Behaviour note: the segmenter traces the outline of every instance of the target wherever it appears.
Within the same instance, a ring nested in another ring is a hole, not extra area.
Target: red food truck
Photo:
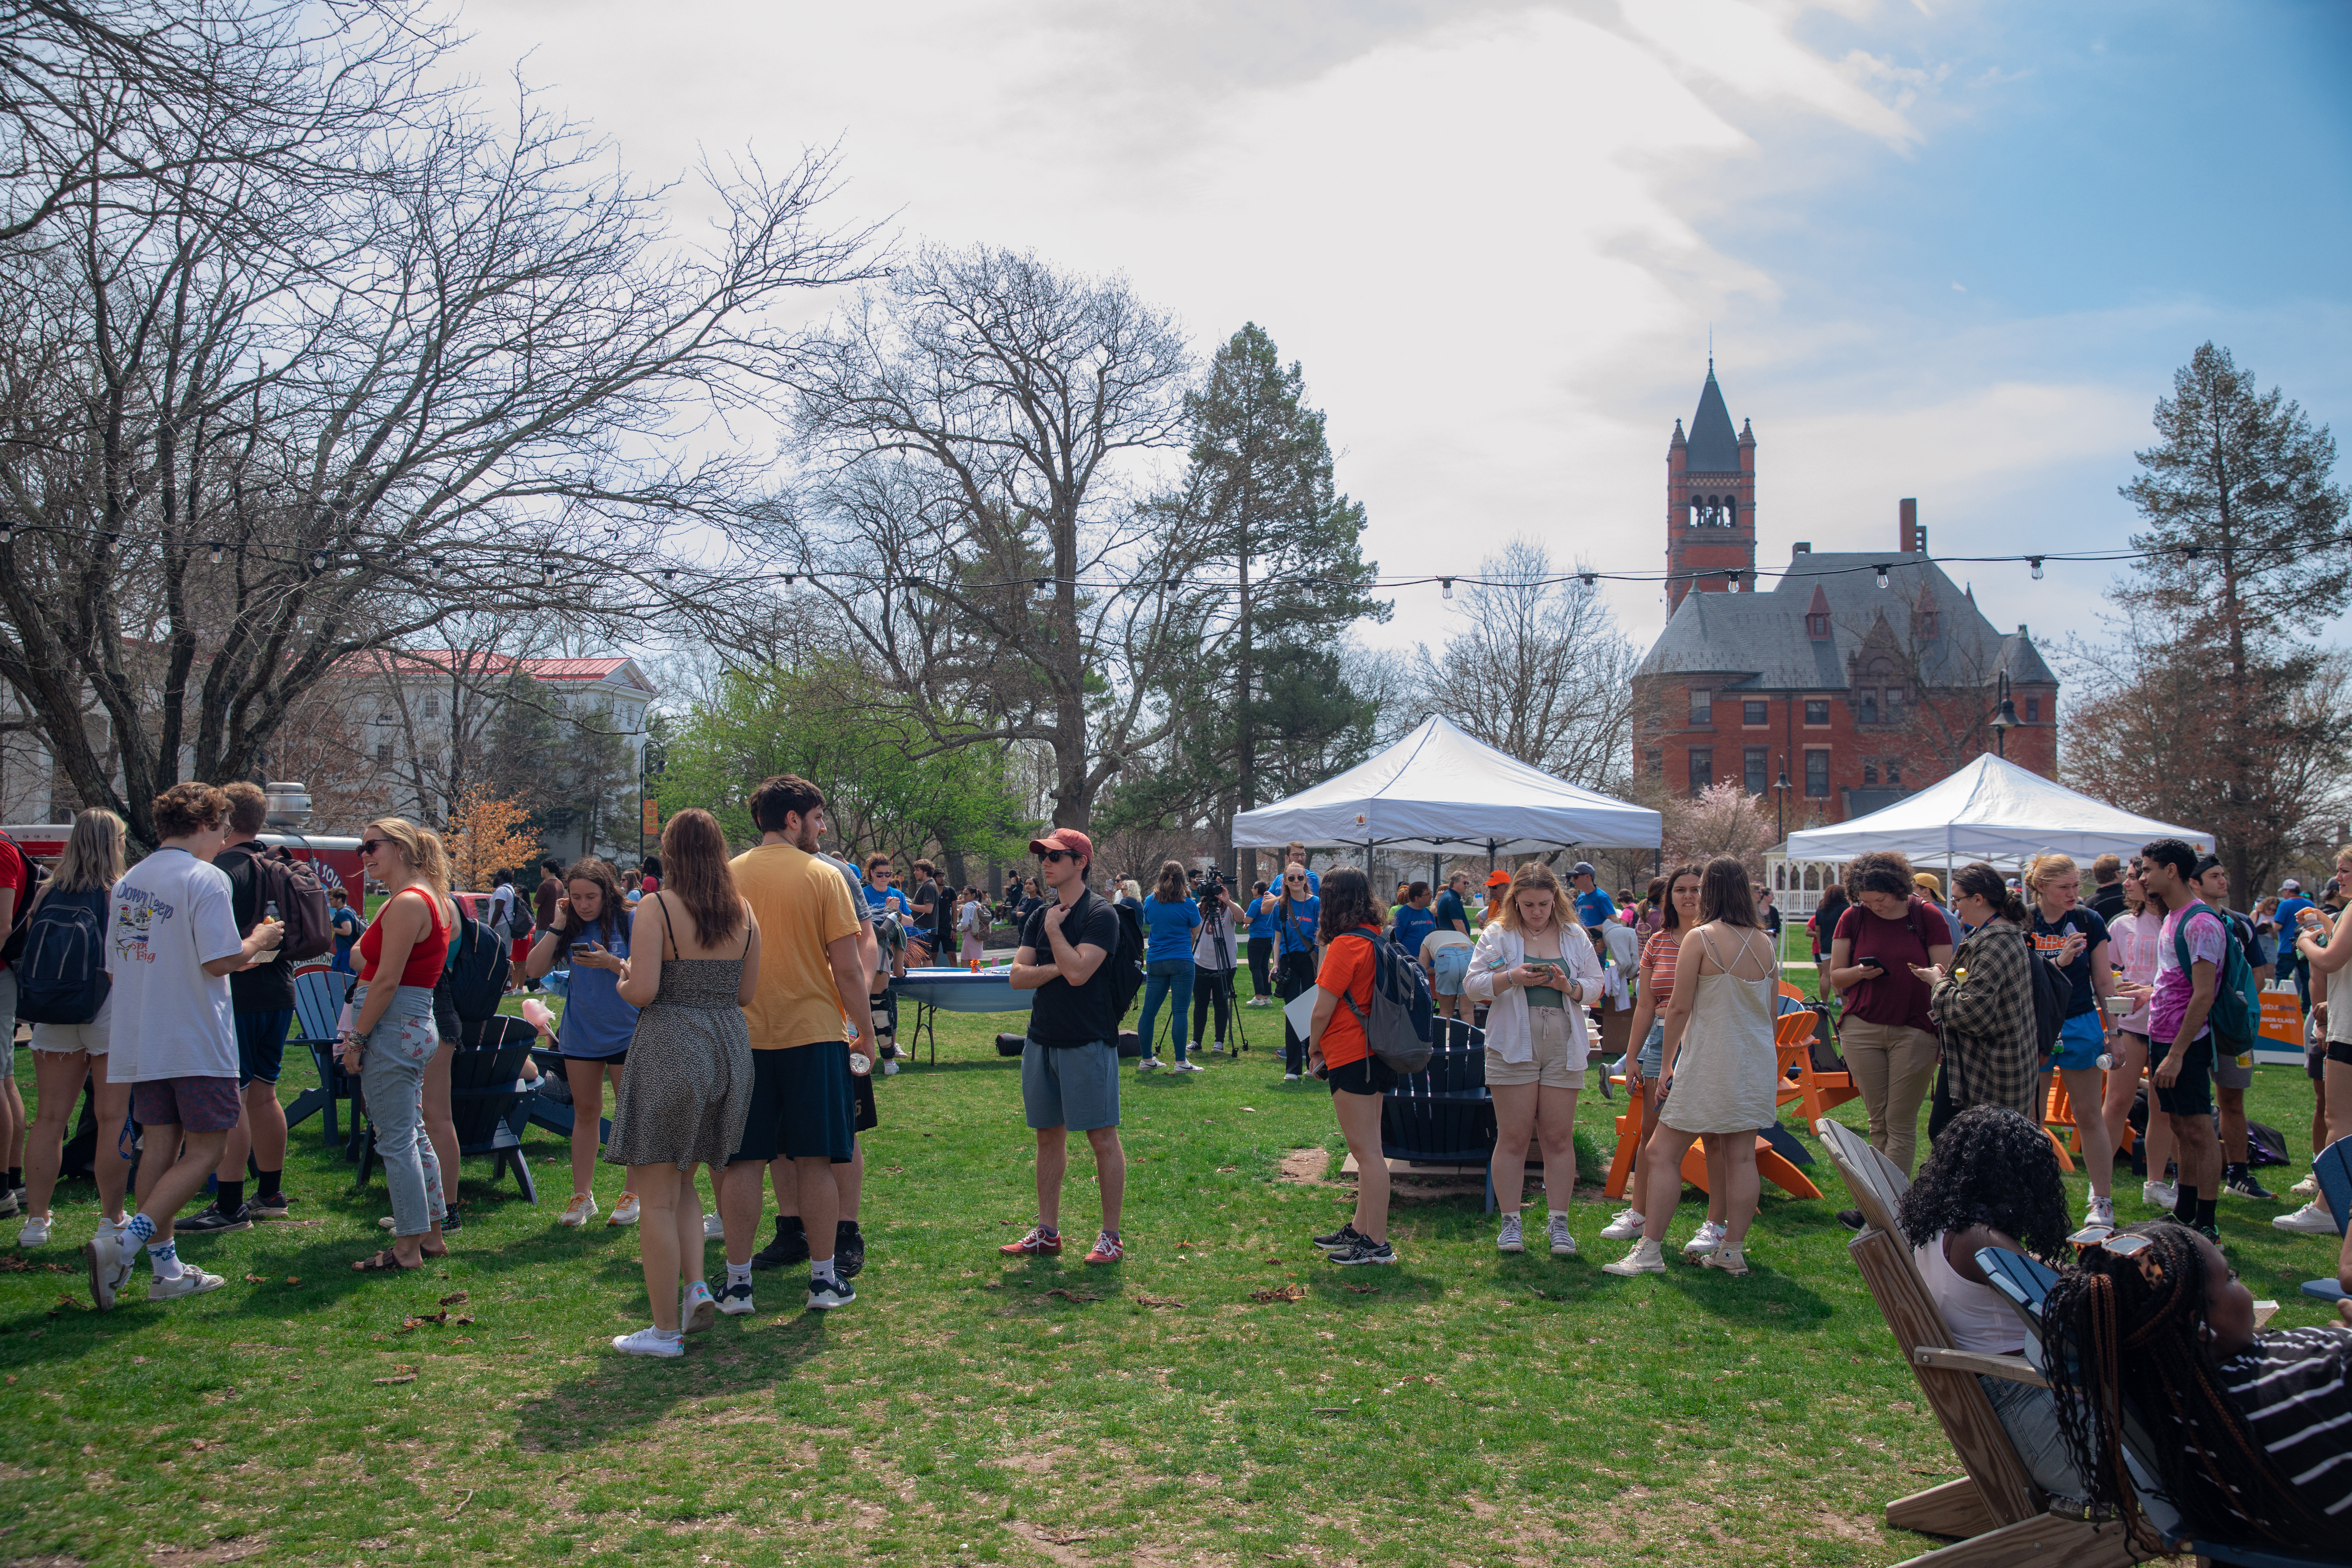
[[[285,847],[295,858],[311,861],[324,888],[343,887],[350,895],[354,908],[364,908],[360,891],[363,881],[358,837],[308,835],[268,828],[258,836],[265,844]],[[5,830],[26,856],[52,867],[62,852],[72,826],[68,824],[6,825]]]

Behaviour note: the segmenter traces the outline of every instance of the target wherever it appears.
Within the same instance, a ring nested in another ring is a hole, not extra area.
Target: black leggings
[[[1317,969],[1315,954],[1309,950],[1283,953],[1276,976],[1276,994],[1285,1004],[1311,989],[1316,983]],[[1305,1071],[1307,1040],[1291,1026],[1286,1016],[1285,1029],[1285,1069],[1286,1074],[1303,1076]]]
[[[1274,989],[1269,977],[1275,940],[1269,937],[1250,937],[1248,941],[1247,955],[1256,997],[1263,998],[1272,994]]]
[[[1192,1039],[1196,1046],[1200,1043],[1203,1027],[1213,1004],[1215,1025],[1214,1039],[1221,1044],[1226,1041],[1230,1032],[1230,1003],[1227,996],[1233,972],[1204,967],[1195,963],[1192,1006]]]

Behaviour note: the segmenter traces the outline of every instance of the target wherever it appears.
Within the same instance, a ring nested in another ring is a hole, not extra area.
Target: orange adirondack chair
[[[1821,1016],[1817,1013],[1803,1015],[1784,1015],[1776,1029],[1776,1043],[1782,1047],[1782,1068],[1796,1068],[1796,1094],[1780,1096],[1781,1104],[1793,1098],[1803,1100],[1804,1124],[1809,1127],[1820,1121],[1831,1108],[1859,1097],[1850,1073],[1818,1071],[1813,1068],[1810,1047],[1816,1037],[1811,1024]],[[1791,1054],[1787,1048],[1790,1043],[1782,1030],[1790,1017],[1804,1017],[1808,1026],[1803,1043],[1805,1049]],[[1797,988],[1784,982],[1780,987],[1780,994],[1801,1002],[1806,1000]]]
[[[2063,1172],[2070,1173],[2076,1168],[2068,1146],[2070,1142],[2076,1142],[2075,1152],[2079,1152],[2079,1142],[2075,1141],[2074,1119],[2070,1099],[2062,1074],[2053,1071],[2043,1117],[2045,1135],[2050,1138]]]

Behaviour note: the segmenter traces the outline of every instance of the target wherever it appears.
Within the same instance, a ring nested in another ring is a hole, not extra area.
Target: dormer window
[[[1863,724],[1874,724],[1878,722],[1878,709],[1877,695],[1874,690],[1864,690],[1859,694],[1857,721]]]
[[[1915,636],[1920,640],[1934,639],[1937,635],[1937,613],[1932,609],[1915,612],[1914,622]]]
[[[1830,617],[1825,612],[1807,615],[1806,621],[1809,638],[1816,640],[1827,639],[1831,635]]]
[[[2024,721],[2030,723],[2039,722],[2041,719],[2041,703],[2039,698],[2030,696],[2025,699]]]

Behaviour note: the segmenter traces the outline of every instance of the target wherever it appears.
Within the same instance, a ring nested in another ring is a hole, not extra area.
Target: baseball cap
[[[1913,879],[1914,885],[1936,894],[1940,895],[1942,889],[1940,879],[1932,873],[1921,871],[1914,873]]]
[[[1508,885],[1511,879],[1509,873],[1498,868],[1491,872],[1486,882],[1487,887],[1499,887]]]
[[[1597,876],[1596,868],[1589,862],[1578,861],[1571,867],[1569,874],[1572,878],[1578,876]]]
[[[2302,885],[2298,879],[2293,878],[2287,878],[2280,884],[2280,891],[2299,894],[2303,891]]]
[[[1090,865],[1092,855],[1091,840],[1078,829],[1058,828],[1041,837],[1029,841],[1030,853],[1041,855],[1050,848],[1075,854],[1082,861]]]

